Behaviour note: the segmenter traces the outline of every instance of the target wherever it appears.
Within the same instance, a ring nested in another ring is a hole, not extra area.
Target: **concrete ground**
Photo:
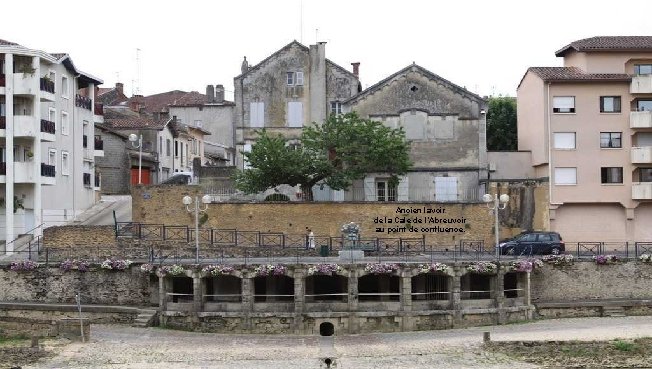
[[[262,369],[289,368],[326,368],[325,359],[331,359],[331,368],[371,369],[377,368],[536,368],[531,364],[515,361],[503,355],[482,351],[482,332],[490,332],[493,341],[526,340],[603,340],[652,336],[652,319],[648,317],[623,317],[619,318],[586,318],[546,320],[529,323],[447,330],[385,334],[345,335],[335,337],[260,335],[231,335],[196,333],[153,328],[145,329],[111,325],[92,325],[92,341],[51,348],[59,354],[46,362],[22,368],[258,368]]]

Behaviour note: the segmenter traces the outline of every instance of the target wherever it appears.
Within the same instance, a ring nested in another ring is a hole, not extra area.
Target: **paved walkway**
[[[254,368],[267,369],[284,368],[325,368],[324,359],[330,357],[338,369],[405,368],[536,368],[532,365],[514,361],[502,355],[484,352],[481,347],[483,331],[489,331],[493,340],[603,340],[652,336],[652,319],[648,317],[625,317],[621,318],[584,318],[540,321],[531,323],[437,331],[339,336],[324,338],[317,336],[236,335],[206,334],[151,328],[143,329],[111,325],[93,325],[91,343],[75,343],[59,348],[59,354],[47,362],[23,368]]]

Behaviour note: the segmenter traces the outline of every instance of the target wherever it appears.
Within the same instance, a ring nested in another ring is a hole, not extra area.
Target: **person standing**
[[[308,249],[315,249],[315,237],[313,232],[310,228],[306,228],[307,230],[307,241]]]

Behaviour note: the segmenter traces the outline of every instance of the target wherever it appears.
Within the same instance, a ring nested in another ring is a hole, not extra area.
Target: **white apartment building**
[[[95,113],[94,96],[95,86],[102,83],[100,79],[78,70],[68,54],[52,54],[27,48],[12,42],[0,40],[0,198],[0,239],[4,241],[6,254],[14,251],[14,240],[21,234],[41,235],[44,227],[62,224],[72,220],[95,203],[99,182],[95,177],[94,156],[103,156],[102,144],[94,139],[94,123],[102,121],[101,112]]]

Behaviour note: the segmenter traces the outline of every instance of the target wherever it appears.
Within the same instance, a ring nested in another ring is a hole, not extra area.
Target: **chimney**
[[[309,122],[323,122],[327,117],[326,108],[328,104],[326,94],[326,67],[325,48],[326,42],[319,42],[315,45],[310,45],[309,52],[310,63],[309,76],[310,115],[306,121]]]
[[[215,86],[215,97],[214,102],[219,103],[224,103],[225,95],[224,85],[219,84]]]
[[[206,102],[209,103],[213,103],[215,100],[215,93],[213,85],[210,85],[210,84],[206,86]]]
[[[241,66],[241,72],[242,74],[246,73],[249,69],[249,65],[245,55],[243,62],[242,62]]]
[[[144,100],[143,95],[134,95],[129,101],[129,105],[131,110],[135,112],[140,112],[141,108],[144,108]]]
[[[353,72],[352,73],[357,77],[359,77],[359,70],[360,62],[355,62],[351,64],[353,68]]]
[[[116,81],[115,88],[115,89],[119,91],[120,94],[124,94],[123,90],[124,86],[123,83],[117,82]]]

